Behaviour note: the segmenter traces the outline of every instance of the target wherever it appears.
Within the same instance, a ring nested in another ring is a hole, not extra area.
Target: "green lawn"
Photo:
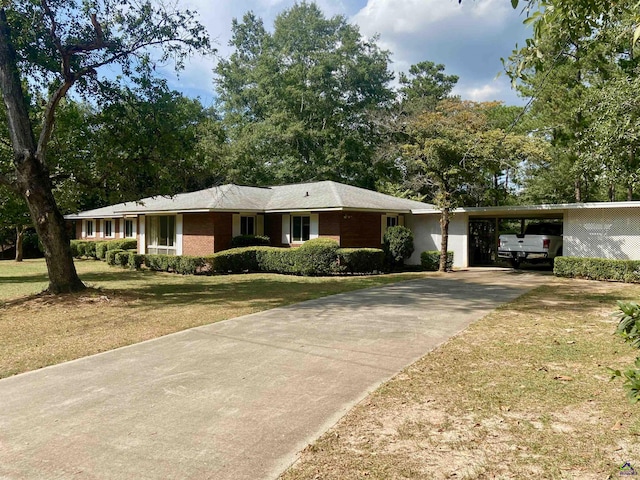
[[[21,263],[0,261],[0,378],[26,371],[131,344],[188,328],[277,307],[334,294],[406,280],[424,277],[427,273],[407,273],[386,275],[342,277],[305,277],[265,274],[202,276],[185,276],[147,271],[131,271],[107,266],[103,261],[75,261],[79,275],[91,289],[84,293],[64,296],[35,295],[47,287],[46,265],[43,260],[28,260]]]

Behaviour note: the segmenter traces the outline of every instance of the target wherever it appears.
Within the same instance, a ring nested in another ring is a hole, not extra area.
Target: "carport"
[[[497,258],[498,237],[502,233],[518,233],[530,222],[551,221],[563,223],[563,255],[572,257],[640,260],[640,201],[626,202],[605,202],[493,207],[465,207],[456,209],[452,215],[449,234],[449,249],[454,252],[454,267],[460,267],[495,265]],[[409,223],[414,232],[415,251],[410,263],[419,263],[419,252],[427,250],[438,250],[440,243],[439,211],[432,209],[414,210]]]

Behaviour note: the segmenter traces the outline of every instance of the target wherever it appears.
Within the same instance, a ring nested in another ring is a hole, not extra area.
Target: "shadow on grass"
[[[48,275],[43,273],[44,274],[33,274],[14,276],[0,276],[0,284],[23,283],[47,283],[49,280]]]

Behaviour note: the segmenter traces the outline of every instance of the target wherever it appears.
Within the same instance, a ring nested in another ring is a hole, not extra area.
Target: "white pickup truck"
[[[498,257],[508,260],[514,268],[518,268],[521,262],[528,262],[532,263],[545,262],[552,262],[556,256],[561,256],[563,243],[562,234],[563,228],[561,223],[543,223],[529,224],[525,229],[524,234],[510,235],[499,235]]]

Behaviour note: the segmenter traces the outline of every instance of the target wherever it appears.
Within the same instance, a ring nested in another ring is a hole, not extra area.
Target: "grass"
[[[0,261],[0,378],[128,345],[182,330],[276,307],[343,292],[422,277],[425,273],[409,273],[388,275],[321,278],[262,274],[217,276],[185,276],[145,271],[138,272],[109,267],[103,261],[76,261],[77,270],[85,283],[93,288],[81,294],[61,296],[36,295],[48,286],[44,260],[28,260],[21,263]]]
[[[597,282],[560,280],[556,279],[490,314],[380,387],[302,454],[300,461],[282,475],[282,480],[321,479],[496,479],[529,478],[561,479],[568,478],[592,479],[619,478],[619,468],[627,461],[640,470],[640,405],[629,405],[619,380],[611,382],[606,367],[628,368],[639,353],[613,334],[617,322],[610,316],[617,299],[636,300],[640,295],[640,286]]]

